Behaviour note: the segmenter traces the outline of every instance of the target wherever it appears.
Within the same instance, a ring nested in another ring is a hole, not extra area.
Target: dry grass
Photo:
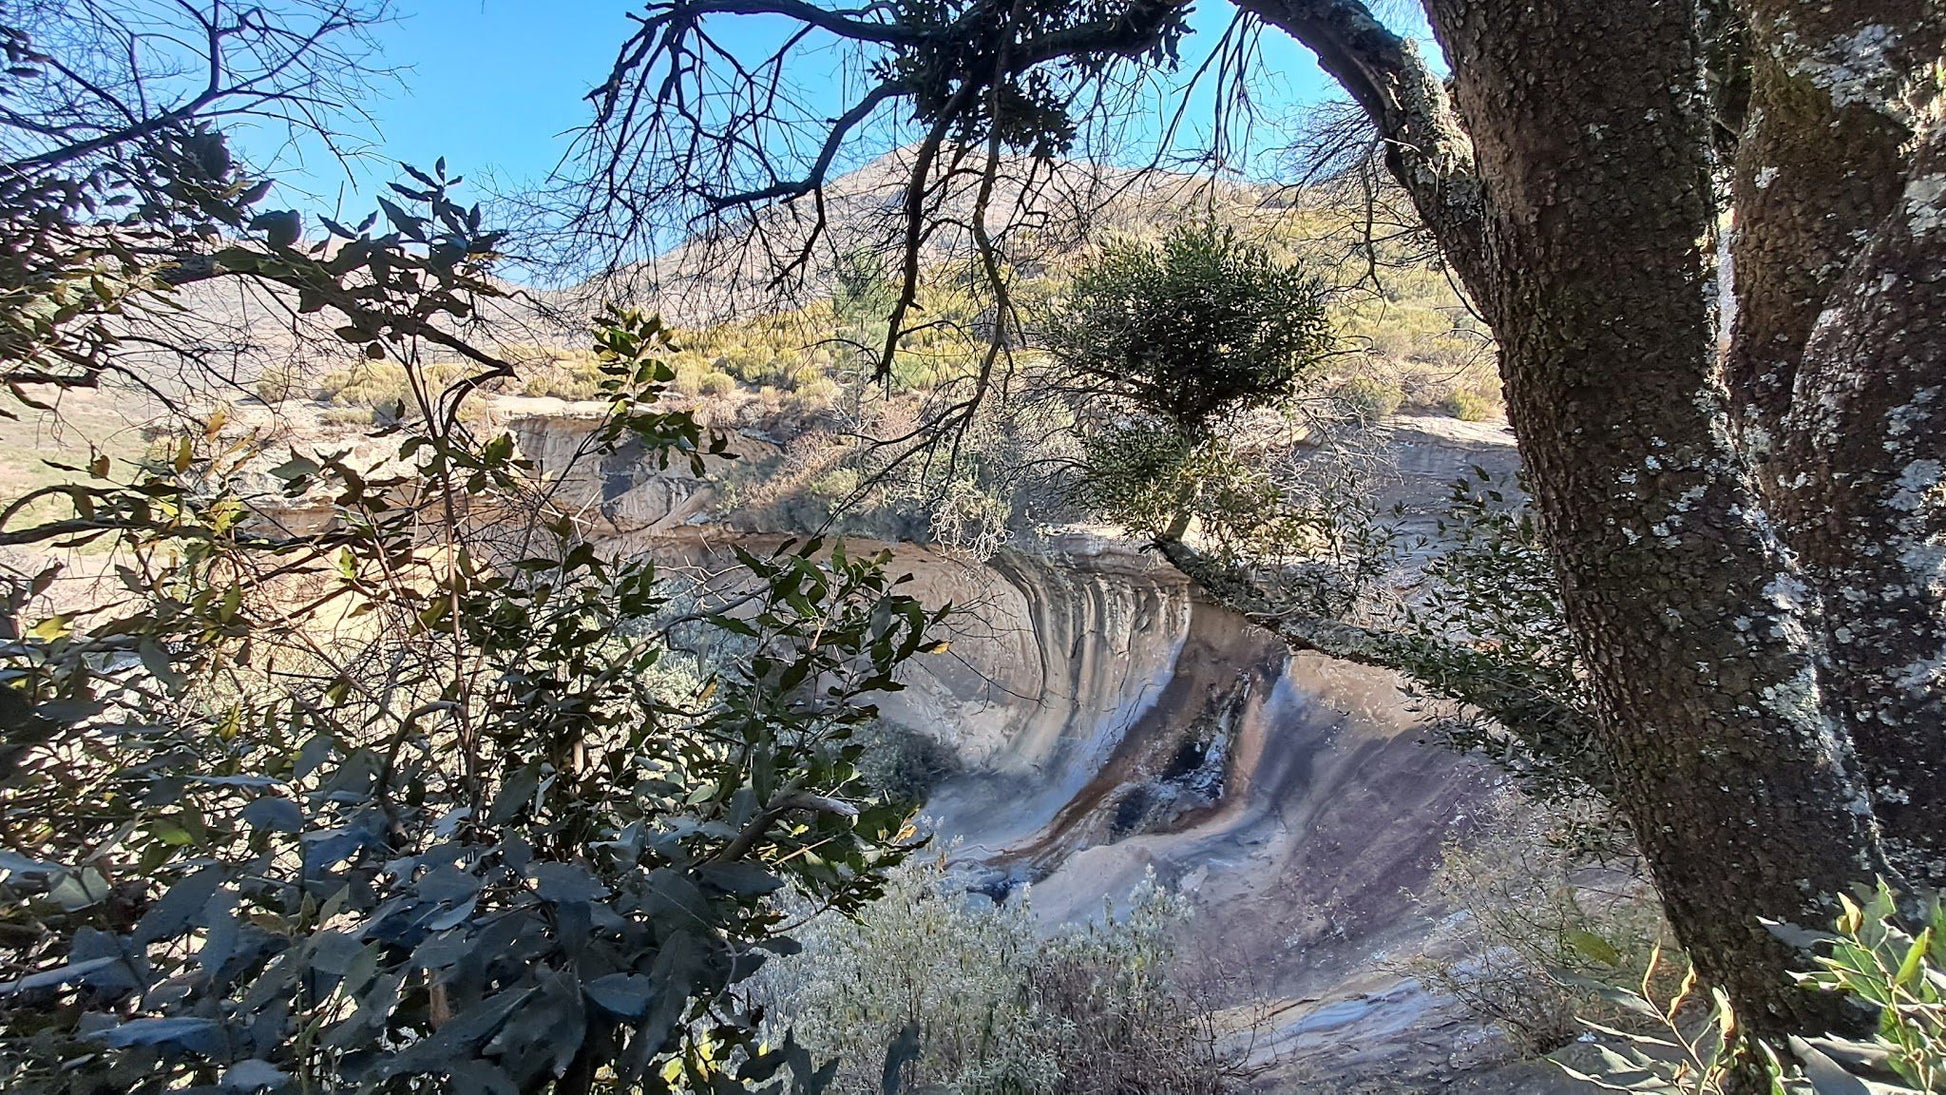
[[[36,395],[55,404],[56,411],[39,411],[9,401],[8,409],[19,417],[0,420],[0,503],[10,502],[42,488],[86,479],[86,473],[67,469],[85,468],[96,455],[110,457],[112,473],[122,473],[144,457],[158,412],[147,397],[106,387],[98,390],[42,391]],[[61,498],[32,503],[13,519],[16,524],[73,516],[70,507]]]
[[[1564,821],[1543,804],[1510,790],[1497,797],[1468,835],[1448,842],[1425,897],[1460,929],[1457,952],[1425,953],[1404,963],[1404,969],[1435,991],[1457,998],[1479,1017],[1499,1025],[1517,1046],[1536,1054],[1556,1049],[1583,1032],[1578,1016],[1612,1024],[1627,1024],[1628,1016],[1563,973],[1615,985],[1639,984],[1658,945],[1674,946],[1653,888],[1627,864],[1592,865],[1579,862],[1558,837]]]

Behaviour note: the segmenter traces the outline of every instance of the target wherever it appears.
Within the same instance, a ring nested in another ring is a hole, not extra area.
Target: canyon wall
[[[1193,903],[1193,961],[1278,1090],[1308,1079],[1328,1091],[1445,1089],[1453,1075],[1501,1052],[1487,1031],[1398,971],[1394,960],[1438,943],[1442,915],[1417,900],[1446,840],[1497,784],[1493,769],[1423,741],[1412,703],[1392,674],[1291,651],[1268,633],[1199,598],[1181,573],[1139,544],[1078,531],[975,562],[915,544],[889,545],[895,572],[914,577],[904,589],[929,603],[957,605],[949,652],[922,659],[880,709],[900,732],[927,735],[952,751],[958,770],[935,789],[926,811],[979,890],[1004,900],[1028,886],[1033,910],[1049,924],[1098,916],[1150,873]],[[709,489],[699,479],[620,463],[579,471],[563,491],[609,522],[611,544],[690,564],[740,545],[764,549],[779,539],[729,531],[709,520]],[[1446,433],[1406,432],[1390,446],[1394,474],[1380,494],[1420,524],[1451,482],[1477,463],[1510,473],[1514,456],[1502,433],[1455,422]],[[572,421],[556,417],[515,424],[525,451],[561,459],[573,451]],[[1494,1074],[1479,1091],[1553,1090],[1543,1076]]]
[[[1428,1080],[1498,1051],[1450,1002],[1429,998],[1393,961],[1432,942],[1438,914],[1416,900],[1445,840],[1497,782],[1491,769],[1421,740],[1410,701],[1390,674],[1289,650],[1232,613],[1199,600],[1179,572],[1134,545],[1075,538],[1031,555],[1004,553],[979,566],[909,547],[898,549],[896,569],[913,572],[920,593],[968,607],[949,654],[927,660],[882,707],[889,720],[951,746],[966,768],[936,789],[927,809],[985,891],[999,898],[1029,883],[1035,913],[1052,923],[1096,916],[1150,873],[1193,903],[1193,962],[1276,1076],[1352,1081],[1379,1068],[1400,1091],[1415,1072]]]

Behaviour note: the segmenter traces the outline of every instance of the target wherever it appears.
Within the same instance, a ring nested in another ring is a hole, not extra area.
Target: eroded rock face
[[[503,397],[495,402],[523,457],[535,461],[541,476],[558,484],[557,503],[582,515],[605,535],[656,534],[703,521],[715,499],[709,477],[722,471],[726,460],[708,457],[702,477],[680,460],[661,468],[639,440],[627,440],[611,454],[593,453],[593,432],[608,408],[606,404],[573,404],[556,399]],[[732,450],[740,458],[759,458],[775,447],[737,433],[731,436]]]
[[[888,723],[947,745],[961,770],[936,788],[926,811],[984,892],[1005,900],[1031,885],[1031,907],[1049,924],[1086,919],[1131,891],[1147,873],[1188,897],[1196,911],[1190,952],[1261,1053],[1278,1057],[1272,1077],[1304,1073],[1317,1082],[1354,1079],[1386,1059],[1391,1077],[1441,1076],[1498,1050],[1477,1026],[1391,968],[1387,958],[1419,949],[1430,933],[1428,913],[1413,899],[1438,861],[1440,842],[1495,781],[1484,766],[1422,741],[1408,700],[1389,674],[1290,651],[1270,634],[1198,598],[1181,573],[1137,544],[1078,536],[1055,540],[1035,555],[1005,552],[978,564],[912,545],[894,545],[893,571],[914,576],[902,589],[929,603],[960,606],[949,652],[921,660],[879,705]],[[766,550],[772,540],[691,528],[648,547],[686,563],[735,543]]]
[[[880,706],[889,723],[947,746],[960,771],[937,788],[927,810],[987,893],[1004,898],[1031,884],[1033,909],[1051,924],[1097,916],[1153,871],[1160,882],[1188,896],[1196,910],[1190,951],[1255,1053],[1275,1063],[1265,1080],[1276,1090],[1397,1091],[1445,1088],[1459,1071],[1497,1052],[1492,1040],[1452,1002],[1431,997],[1386,961],[1422,948],[1432,933],[1427,912],[1413,901],[1437,862],[1440,843],[1494,781],[1485,767],[1420,741],[1410,704],[1391,675],[1289,650],[1236,615],[1199,600],[1185,576],[1139,544],[1077,533],[976,563],[916,545],[893,545],[895,571],[914,575],[906,589],[929,603],[958,605],[950,652],[924,660]],[[671,563],[700,562],[736,544],[763,552],[782,538],[729,531],[708,483],[685,466],[660,467],[639,450],[590,457],[596,409],[549,399],[499,399],[495,406],[525,456],[556,481],[554,497],[616,551],[648,553]],[[1394,474],[1375,489],[1384,509],[1399,503],[1408,530],[1430,531],[1446,486],[1476,464],[1509,475],[1516,461],[1504,428],[1416,419],[1387,429],[1381,452]],[[766,442],[738,435],[744,456],[762,459]],[[323,520],[296,502],[277,520]]]
[[[920,595],[972,606],[948,656],[929,660],[883,708],[888,719],[952,746],[967,769],[937,789],[927,810],[996,897],[1031,883],[1033,908],[1049,922],[1100,916],[1104,900],[1127,894],[1148,871],[1190,898],[1197,911],[1194,948],[1239,1010],[1274,1016],[1259,1047],[1283,1055],[1285,1069],[1348,1077],[1370,1066],[1374,1036],[1402,1074],[1450,1070],[1454,1056],[1484,1049],[1481,1034],[1386,966],[1388,955],[1416,949],[1427,935],[1426,912],[1412,898],[1437,862],[1440,842],[1495,779],[1483,766],[1421,741],[1408,701],[1391,675],[1288,650],[1272,636],[1197,598],[1178,572],[1133,545],[1071,540],[1046,557],[1003,554],[980,567],[901,547],[897,566],[914,572]]]
[[[1430,997],[1388,961],[1421,948],[1431,933],[1428,912],[1413,900],[1437,862],[1441,842],[1496,781],[1487,767],[1421,741],[1412,706],[1391,674],[1290,651],[1273,636],[1198,598],[1184,575],[1138,544],[1076,534],[976,563],[914,545],[893,545],[894,571],[913,574],[907,593],[962,608],[948,653],[927,659],[880,706],[889,723],[947,745],[962,769],[936,789],[927,811],[987,892],[1001,898],[1031,884],[1033,909],[1049,923],[1095,917],[1153,870],[1160,882],[1188,896],[1197,911],[1192,949],[1264,1056],[1276,1057],[1270,1087],[1386,1091],[1438,1089],[1500,1050],[1453,1002]],[[1424,507],[1473,463],[1510,472],[1512,447],[1479,429],[1480,437],[1400,430],[1392,457],[1400,475],[1385,497]],[[757,551],[778,540],[690,524],[690,502],[644,502],[615,543],[689,563],[738,543]],[[659,475],[636,473],[618,497],[648,500]],[[538,435],[522,451],[545,452],[547,437]],[[577,487],[599,498],[599,477]]]
[[[913,732],[931,734],[953,749],[971,776],[942,788],[932,807],[969,843],[999,850],[1045,837],[1065,819],[1069,825],[1098,807],[1104,773],[1111,770],[1174,677],[1190,634],[1195,607],[1181,573],[1130,546],[1069,539],[1048,557],[1003,553],[980,566],[909,548],[899,548],[896,567],[914,573],[919,597],[936,602],[950,601],[964,609],[949,654],[928,660],[911,675],[907,691],[890,696],[880,705],[888,720]]]

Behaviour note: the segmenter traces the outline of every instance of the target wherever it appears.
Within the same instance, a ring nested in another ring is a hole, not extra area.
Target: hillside
[[[893,293],[883,258],[887,193],[897,185],[906,152],[895,152],[835,182],[811,259],[788,286],[769,285],[764,273],[776,256],[801,249],[808,229],[797,207],[774,208],[749,235],[691,240],[621,278],[552,294],[512,288],[467,327],[516,363],[519,375],[490,389],[495,395],[586,399],[595,395],[593,364],[569,315],[592,309],[595,293],[623,287],[674,322],[676,392],[704,421],[761,438],[773,454],[735,469],[736,489],[773,505],[768,520],[815,526],[852,503],[862,474],[854,439],[897,435],[949,402],[984,353],[989,306],[969,267],[965,231],[940,231],[927,239],[929,271],[917,304],[923,325],[907,338],[888,383],[872,380],[867,349],[883,338],[882,318]],[[1327,281],[1345,286],[1334,304],[1334,323],[1346,351],[1327,385],[1382,416],[1399,410],[1490,420],[1502,413],[1488,343],[1436,265],[1412,256],[1410,241],[1390,240],[1361,253],[1362,227],[1339,196],[1321,189],[1297,194],[1165,172],[1135,173],[1066,162],[1024,180],[1014,164],[993,205],[1019,202],[1018,227],[1006,244],[1024,258],[1015,295],[1028,310],[1057,295],[1091,239],[1154,237],[1184,219],[1214,216],[1314,267]],[[195,414],[290,433],[307,446],[353,441],[407,393],[398,365],[371,362],[274,294],[223,292],[200,284],[187,290],[178,338],[194,350],[194,366],[164,354],[149,354],[138,383],[110,375],[99,390],[65,393],[61,415],[0,420],[0,498],[14,497],[72,474],[47,467],[46,460],[79,465],[96,451],[130,463],[169,425],[156,396],[179,400]],[[894,514],[859,527],[881,533],[914,527]],[[464,370],[433,356],[432,373],[457,378]],[[966,192],[949,198],[965,214]]]

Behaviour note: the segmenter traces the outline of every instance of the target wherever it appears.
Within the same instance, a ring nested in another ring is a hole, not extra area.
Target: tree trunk
[[[1935,892],[1946,886],[1946,471],[1946,162],[1946,134],[1935,124],[1924,136],[1899,203],[1824,307],[1797,371],[1779,462],[1793,477],[1780,487],[1780,518],[1826,606],[1825,692],[1828,710],[1849,731],[1864,763],[1891,868],[1906,887]]]
[[[1908,173],[1915,128],[1937,90],[1932,73],[1942,42],[1936,5],[1920,0],[1856,0],[1839,6],[1749,0],[1756,110],[1739,150],[1735,184],[1737,321],[1727,367],[1747,448],[1762,460],[1773,513],[1822,608],[1820,678],[1825,709],[1852,738],[1880,825],[1889,866],[1905,885],[1938,891],[1946,882],[1946,549],[1940,464],[1946,453],[1946,371],[1940,325],[1941,240],[1936,235],[1943,167],[1934,131]]]
[[[1561,572],[1565,610],[1603,706],[1605,747],[1615,766],[1618,795],[1662,891],[1671,921],[1703,974],[1730,992],[1756,1030],[1812,1030],[1828,1022],[1826,1003],[1796,987],[1785,973],[1797,960],[1758,921],[1822,922],[1829,895],[1869,876],[1876,865],[1869,814],[1844,745],[1819,706],[1805,595],[1763,513],[1750,468],[1734,444],[1718,371],[1709,121],[1695,14],[1688,4],[1571,0],[1540,6],[1514,0],[1434,0],[1429,6],[1456,73],[1456,99],[1469,127],[1485,188],[1491,279],[1481,297],[1499,336],[1510,415]]]
[[[1600,737],[1615,770],[1615,797],[1653,868],[1671,921],[1702,973],[1730,993],[1749,1026],[1762,1034],[1821,1029],[1835,1020],[1828,1001],[1796,989],[1787,972],[1803,963],[1764,929],[1761,918],[1816,925],[1828,919],[1826,900],[1880,868],[1871,812],[1844,734],[1819,705],[1819,631],[1812,597],[1768,522],[1752,466],[1737,446],[1719,362],[1714,262],[1717,213],[1697,12],[1691,2],[1428,0],[1429,16],[1453,69],[1452,94],[1469,143],[1480,216],[1471,222],[1447,212],[1454,184],[1428,189],[1409,150],[1392,162],[1497,335],[1510,415],[1560,570],[1565,608],[1601,708]],[[1327,42],[1326,61],[1371,42],[1368,34]],[[1314,17],[1334,3],[1290,1],[1289,10]],[[1319,27],[1296,19],[1287,30],[1318,37]],[[1408,141],[1377,112],[1387,137]]]

